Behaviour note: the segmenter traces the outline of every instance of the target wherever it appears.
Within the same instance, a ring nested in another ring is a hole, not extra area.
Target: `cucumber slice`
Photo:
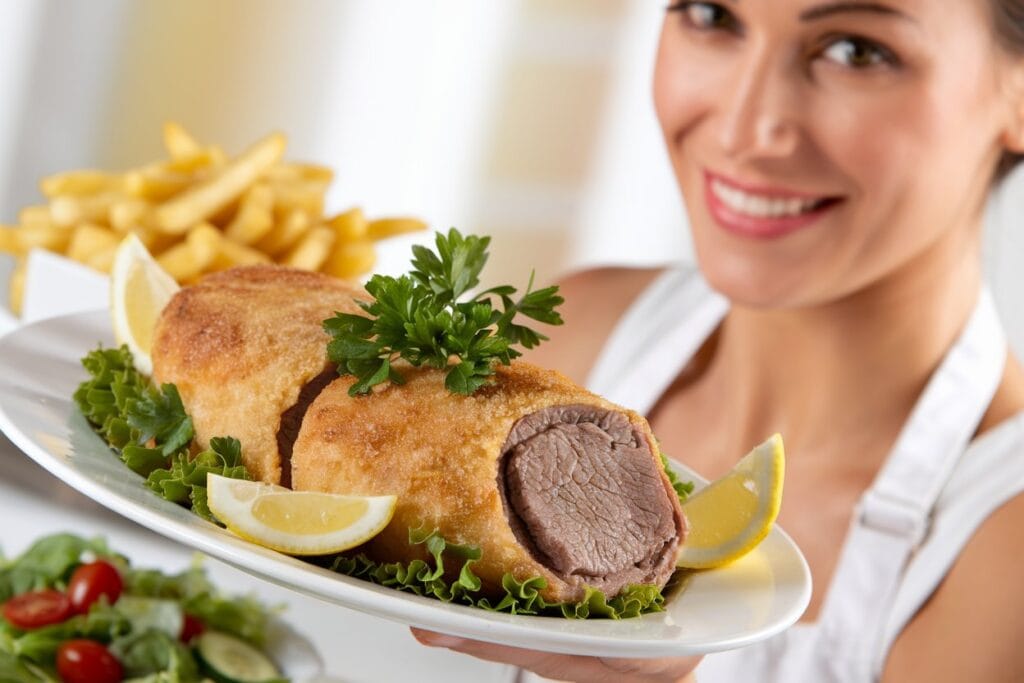
[[[261,683],[272,680],[281,680],[281,674],[269,658],[261,651],[236,637],[216,631],[206,631],[198,636],[194,642],[195,651],[204,666],[215,679],[224,683]]]

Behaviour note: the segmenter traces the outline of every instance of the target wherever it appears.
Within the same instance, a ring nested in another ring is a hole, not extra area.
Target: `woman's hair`
[[[1024,0],[990,0],[992,8],[995,29],[997,37],[1002,47],[1012,53],[1024,57]],[[996,170],[995,179],[997,183],[1001,180],[1024,159],[1024,154],[1008,152],[1003,153]]]

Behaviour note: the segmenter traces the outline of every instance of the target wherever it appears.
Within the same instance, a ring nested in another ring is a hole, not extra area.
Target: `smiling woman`
[[[665,144],[689,218],[700,271],[587,271],[562,280],[565,325],[531,361],[558,367],[596,391],[647,416],[664,450],[713,478],[726,472],[751,443],[776,430],[787,440],[786,495],[779,521],[805,551],[817,588],[801,624],[763,644],[705,658],[697,670],[699,681],[905,681],[1024,680],[1024,654],[1016,644],[1024,628],[1024,589],[1019,582],[1024,500],[1024,374],[1007,345],[981,269],[981,225],[988,194],[1024,152],[1024,3],[1017,0],[880,0],[876,1],[730,0],[672,2],[665,14],[654,77],[654,100]],[[559,657],[419,634],[420,639],[489,659],[519,663],[540,674],[568,680],[677,681],[699,665],[697,660],[631,661]]]
[[[693,238],[700,263],[711,284],[750,304],[806,305],[855,292],[931,247],[961,248],[971,225],[976,225],[1003,147],[998,139],[1011,111],[1004,97],[1010,60],[994,58],[987,3],[979,0],[948,7],[943,3],[916,2],[890,6],[873,3],[794,3],[793,14],[756,2],[719,4],[686,2],[674,4],[664,31],[655,78],[655,100],[677,177],[692,215]],[[796,197],[806,202],[787,215],[768,215],[761,205]],[[757,235],[787,240],[747,239]]]

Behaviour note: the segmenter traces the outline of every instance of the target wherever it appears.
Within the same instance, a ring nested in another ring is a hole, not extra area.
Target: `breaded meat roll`
[[[397,507],[390,525],[362,549],[373,559],[384,562],[426,557],[424,548],[408,543],[409,528],[437,529],[450,542],[480,546],[484,557],[472,566],[489,590],[496,593],[506,571],[520,580],[541,575],[549,584],[542,594],[549,601],[579,601],[586,584],[614,597],[626,584],[654,583],[663,587],[673,572],[677,549],[686,531],[678,499],[663,469],[656,443],[647,422],[637,414],[618,407],[579,387],[559,373],[516,361],[509,367],[498,367],[495,383],[465,397],[446,390],[442,370],[401,368],[406,384],[389,385],[366,396],[352,397],[346,392],[354,380],[343,376],[326,387],[307,410],[291,455],[293,488],[364,495],[397,494]]]

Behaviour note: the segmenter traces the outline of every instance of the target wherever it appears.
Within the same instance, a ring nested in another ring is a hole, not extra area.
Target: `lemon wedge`
[[[688,524],[688,533],[677,557],[677,566],[698,569],[717,567],[736,560],[757,546],[769,532],[778,514],[781,503],[784,474],[784,450],[781,436],[776,434],[752,450],[728,473],[691,496],[681,507]]]
[[[153,370],[151,352],[157,318],[179,287],[175,280],[159,266],[136,235],[130,233],[119,245],[116,251],[111,272],[111,308],[114,336],[118,345],[125,344],[131,353],[136,368],[145,375],[151,375]]]
[[[385,528],[392,518],[397,496],[359,496],[292,490],[265,483],[228,478],[210,473],[207,478],[208,505],[213,513],[231,531],[249,541],[290,555],[319,555],[343,551],[366,542]]]

